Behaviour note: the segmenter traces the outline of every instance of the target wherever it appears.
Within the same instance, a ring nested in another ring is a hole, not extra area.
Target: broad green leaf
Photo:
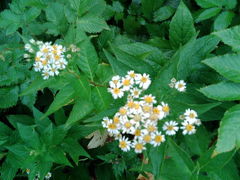
[[[171,21],[170,26],[169,32],[171,44],[174,46],[172,47],[178,47],[186,43],[196,34],[193,22],[193,19],[190,12],[184,3],[183,4],[182,0],[174,16]]]
[[[97,69],[96,74],[98,78],[98,80],[101,84],[105,85],[109,85],[108,84],[114,74],[112,68],[109,64],[101,63],[103,64],[99,64]]]
[[[240,100],[240,84],[235,83],[231,82],[223,81],[225,82],[223,82],[216,84],[210,85],[206,87],[200,89],[200,92],[204,94],[206,96],[213,99],[221,101],[225,101]]]
[[[207,64],[209,66],[214,69],[219,73],[228,79],[235,82],[240,82],[240,63],[239,58],[240,60],[240,54],[226,54],[226,55],[214,57],[209,59],[204,60],[203,63]]]
[[[127,71],[131,70],[131,68],[130,67],[126,65],[121,62],[120,62],[114,57],[106,50],[105,49],[103,50],[105,55],[107,58],[107,59],[111,65],[113,70],[114,74],[122,76],[126,75]]]
[[[237,0],[222,0],[224,5],[227,9],[231,9],[235,8],[237,4]]]
[[[95,86],[92,91],[92,100],[98,112],[99,111],[103,111],[109,108],[109,106],[112,100],[111,94],[108,92],[106,87],[101,87]]]
[[[80,50],[80,55],[79,59],[76,60],[76,62],[78,66],[83,72],[87,74],[88,78],[89,77],[92,81],[95,75],[95,72],[97,68],[98,62],[98,57],[95,49],[94,48],[94,47],[89,40],[87,40],[83,42],[80,47],[81,51]]]
[[[69,104],[73,100],[75,93],[74,88],[69,85],[68,85],[64,87],[62,87],[64,88],[59,91],[54,99],[54,100],[48,109],[43,118],[46,117],[59,109],[64,106]]]
[[[34,119],[31,117],[27,115],[11,115],[7,116],[8,121],[12,124],[13,127],[17,128],[17,123],[20,123],[26,125],[33,125],[34,123]]]
[[[200,22],[204,20],[209,19],[215,16],[220,13],[221,9],[222,8],[215,7],[214,8],[210,8],[205,10],[199,14],[195,21],[198,22]]]
[[[199,6],[203,7],[201,8],[206,8],[217,7],[222,6],[224,0],[195,0]]]
[[[164,2],[164,0],[150,0],[152,1],[145,0],[141,0],[142,8],[143,9],[141,9],[145,17],[149,18],[147,19],[152,19],[153,16],[153,12],[159,8],[160,8],[160,7]]]
[[[233,18],[236,15],[233,12],[229,11],[225,11],[220,14],[218,16],[215,20],[214,23],[214,30],[217,31],[227,28],[231,23]]]
[[[79,99],[81,100],[77,100],[74,105],[72,110],[66,123],[68,125],[70,125],[80,120],[90,113],[93,109],[94,108],[92,103],[84,100]]]
[[[101,17],[91,16],[84,16],[79,19],[78,18],[77,25],[77,26],[79,29],[89,33],[96,33],[100,32],[104,29],[109,30],[109,28],[107,24],[104,19],[100,18]]]
[[[220,31],[212,33],[221,39],[221,41],[222,41],[226,44],[232,47],[234,51],[240,51],[240,26],[235,26],[235,27],[227,29]]]
[[[218,140],[216,146],[216,150],[215,148],[216,153],[221,153],[230,151],[234,149],[235,148],[239,148],[240,146],[240,131],[239,133],[240,125],[240,117],[239,119],[240,113],[240,105],[235,105],[235,106],[231,108],[225,113],[223,118],[221,121],[220,126],[218,132]]]
[[[39,138],[37,133],[33,126],[28,126],[18,123],[17,125],[20,136],[23,141],[30,146],[34,148],[39,148],[40,144]]]
[[[155,12],[154,13],[154,21],[157,22],[163,21],[169,18],[173,15],[175,11],[174,8],[173,8],[170,6],[164,6],[160,8]]]
[[[14,166],[14,164],[13,164],[7,160],[5,160],[2,165],[1,168],[0,173],[1,171],[1,178],[5,180],[13,180],[18,170],[18,167]]]
[[[58,147],[53,147],[55,148],[51,148],[49,152],[51,158],[54,163],[62,164],[67,166],[71,166],[71,165],[66,156],[66,152],[65,154],[63,150],[61,149],[63,148]]]
[[[0,108],[8,108],[17,104],[18,98],[18,94],[19,90],[18,86],[14,86],[16,87],[8,87],[0,88]]]

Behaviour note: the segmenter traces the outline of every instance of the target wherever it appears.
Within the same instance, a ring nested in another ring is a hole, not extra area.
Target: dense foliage
[[[240,23],[239,11],[240,3],[235,0],[88,0],[13,0],[1,4],[0,23],[0,146],[1,167],[0,171],[2,180],[23,179],[54,179],[58,180],[95,179],[103,180],[114,179],[125,180],[137,179],[186,180],[239,180],[240,154],[238,150],[240,143]],[[146,89],[136,78],[136,83],[144,88],[143,97],[148,95],[159,103],[159,112],[168,103],[168,108],[155,125],[162,131],[163,122],[181,122],[181,113],[188,117],[188,112],[195,112],[203,124],[190,133],[179,131],[171,135],[167,134],[160,144],[152,143],[146,145],[146,150],[142,151],[123,149],[129,152],[124,152],[119,147],[118,141],[114,140],[102,125],[103,119],[112,118],[119,109],[126,104],[127,96],[122,94],[120,99],[115,98],[109,84],[114,76],[124,76],[131,71],[142,74],[150,79]],[[184,86],[174,86],[181,81]],[[44,58],[52,59],[46,63]]]

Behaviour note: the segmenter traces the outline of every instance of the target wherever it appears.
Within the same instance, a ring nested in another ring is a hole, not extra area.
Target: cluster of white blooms
[[[28,58],[34,57],[35,61],[33,65],[34,70],[37,72],[41,72],[43,77],[43,79],[47,79],[51,76],[57,76],[59,73],[59,71],[65,69],[68,63],[65,57],[66,48],[61,45],[57,44],[53,44],[50,42],[34,41],[36,40],[31,39],[28,44],[25,44],[25,50],[29,53],[24,54],[24,58],[27,58],[28,62],[30,59]]]
[[[175,88],[176,89],[180,92],[184,92],[186,89],[186,82],[185,84],[184,80],[180,80],[178,81],[174,78],[172,78],[171,81],[172,82],[168,85],[172,88]]]
[[[177,131],[181,128],[184,135],[188,134],[192,134],[196,132],[195,125],[200,124],[200,120],[197,118],[197,114],[195,111],[188,109],[184,114],[184,122],[182,123],[182,127],[178,128],[178,123],[175,121],[169,121],[165,122],[162,128],[165,134],[158,130],[158,122],[168,116],[170,111],[170,108],[168,104],[164,102],[157,103],[156,97],[151,94],[145,95],[140,94],[148,88],[151,83],[151,81],[148,74],[138,74],[133,71],[129,71],[125,77],[115,76],[112,79],[109,83],[110,86],[109,91],[115,99],[123,97],[125,92],[127,95],[127,101],[125,105],[119,108],[118,112],[112,118],[104,117],[102,123],[103,127],[106,128],[110,136],[114,137],[115,139],[119,141],[119,146],[124,152],[129,151],[132,147],[136,153],[142,153],[142,151],[146,149],[146,144],[150,144],[154,146],[154,147],[158,146],[165,141],[165,135],[175,135]]]
[[[48,172],[45,176],[44,178],[45,180],[49,180],[52,176],[51,172]],[[39,180],[40,178],[40,177],[39,173],[38,173],[35,178],[34,180]],[[26,169],[26,173],[29,174],[30,174],[30,169]]]

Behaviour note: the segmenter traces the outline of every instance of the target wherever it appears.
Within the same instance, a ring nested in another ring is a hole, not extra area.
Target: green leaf
[[[50,155],[53,162],[56,163],[68,166],[72,166],[71,165],[66,156],[66,155],[62,149],[63,148],[55,147],[53,148],[51,148],[49,152]]]
[[[87,40],[83,42],[80,47],[81,48],[79,60],[78,58],[76,62],[78,66],[84,73],[86,73],[88,77],[92,80],[94,78],[98,63],[98,57],[96,51],[93,46],[89,40]]]
[[[23,141],[30,146],[34,148],[39,148],[40,144],[39,138],[38,135],[33,126],[28,126],[18,123],[17,125],[20,136]]]
[[[218,132],[218,140],[217,142],[215,151],[218,153],[221,153],[230,151],[234,149],[235,148],[239,148],[240,146],[240,131],[239,133],[240,125],[240,117],[239,119],[240,113],[240,105],[235,105],[235,106],[231,108],[225,113],[223,118],[221,121],[220,126]]]
[[[47,111],[42,118],[46,117],[59,109],[64,106],[70,103],[70,101],[71,103],[74,97],[75,93],[75,92],[73,87],[69,85],[66,86],[61,89],[57,94],[54,100],[50,106]]]
[[[174,16],[171,21],[170,26],[169,32],[171,44],[175,47],[177,47],[186,43],[196,34],[193,22],[193,19],[190,12],[184,3],[183,4],[182,0]]]
[[[103,111],[109,108],[109,106],[112,100],[112,98],[109,92],[108,92],[106,87],[101,87],[95,86],[92,91],[92,100],[95,106],[98,111]]]
[[[223,31],[214,32],[213,34],[220,38],[222,42],[223,41],[226,44],[232,47],[234,51],[240,51],[240,26],[236,26],[234,27],[229,29],[221,30]]]
[[[240,100],[240,84],[235,83],[231,82],[230,82],[225,81],[220,83],[208,86],[200,89],[201,94],[202,93],[206,96],[213,99],[221,101],[225,101]]]
[[[215,20],[214,23],[214,30],[216,31],[221,30],[226,28],[231,24],[232,20],[235,15],[233,12],[229,11],[225,11],[220,14],[218,16]]]
[[[79,29],[89,33],[96,33],[100,32],[104,29],[109,30],[109,28],[107,24],[104,19],[100,18],[101,17],[91,16],[86,15],[82,17],[77,21],[77,26]]]
[[[218,7],[222,5],[223,0],[195,0],[199,6],[202,6],[200,7],[205,8]]]
[[[207,64],[209,66],[214,69],[219,73],[228,79],[235,82],[240,82],[240,63],[239,58],[240,60],[240,54],[226,54],[226,55],[214,57],[209,59],[204,60],[203,63]]]
[[[154,21],[156,22],[160,22],[166,20],[171,17],[174,13],[175,12],[174,8],[173,8],[170,6],[164,6],[160,8],[155,12],[154,13]]]
[[[18,98],[18,94],[19,90],[18,86],[14,86],[16,87],[12,87],[0,88],[0,100],[1,98],[0,104],[0,108],[8,108],[17,104]]]
[[[150,0],[152,1],[145,0],[141,0],[142,7],[142,11],[145,17],[149,18],[147,19],[152,19],[153,15],[153,12],[159,8],[164,2],[164,0]]]
[[[195,21],[196,22],[200,22],[204,20],[209,19],[215,16],[220,13],[221,9],[222,8],[215,7],[214,8],[210,8],[205,10],[199,14]]]
[[[90,102],[83,100],[79,99],[81,100],[77,100],[74,105],[72,110],[66,123],[66,125],[70,125],[80,120],[90,113],[93,109],[93,104]]]
[[[7,116],[8,121],[10,122],[13,127],[17,128],[17,123],[20,123],[26,125],[33,125],[34,123],[34,119],[31,117],[27,115],[11,115]]]

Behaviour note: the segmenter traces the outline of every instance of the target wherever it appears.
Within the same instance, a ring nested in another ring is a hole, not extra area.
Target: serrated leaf
[[[86,15],[88,16],[84,16],[80,18],[77,22],[77,26],[79,29],[89,33],[96,33],[100,32],[104,29],[109,30],[109,28],[107,24],[104,19],[103,19],[99,17],[94,16],[90,16]]]
[[[94,48],[94,47],[89,40],[87,40],[83,42],[80,47],[81,51],[80,50],[80,55],[79,59],[76,60],[76,62],[78,66],[83,72],[87,74],[88,77],[92,80],[94,78],[98,63],[98,57],[95,49]]]
[[[240,63],[239,58],[240,60],[240,54],[226,54],[226,55],[214,57],[209,59],[204,60],[203,63],[207,64],[209,66],[214,69],[219,73],[228,79],[235,82],[240,82]]]
[[[215,7],[214,8],[210,8],[205,10],[199,14],[195,21],[198,22],[200,22],[204,20],[209,19],[215,16],[220,13],[221,9],[222,8]]]
[[[174,16],[171,21],[170,25],[169,34],[171,43],[174,47],[178,47],[188,42],[196,33],[193,22],[193,19],[190,12],[184,3],[181,1],[180,5],[179,5],[177,10]]]
[[[225,113],[223,118],[221,121],[220,126],[218,132],[218,140],[217,142],[215,151],[218,153],[221,153],[230,151],[234,149],[235,148],[239,148],[240,146],[240,131],[239,133],[240,125],[240,117],[239,119],[240,113],[240,105],[235,105],[235,106],[231,108]]]
[[[212,33],[221,39],[221,41],[222,41],[226,44],[232,47],[233,50],[238,52],[239,50],[240,52],[240,26],[235,26],[235,27],[227,29],[220,31]]]
[[[240,100],[240,84],[235,83],[231,82],[223,81],[225,82],[217,83],[219,84],[210,85],[206,87],[200,89],[200,92],[204,94],[206,96],[213,99],[221,101],[225,101]]]
[[[0,108],[8,108],[17,104],[18,98],[18,94],[19,90],[18,86],[14,86],[16,87],[12,87],[0,88]]]

